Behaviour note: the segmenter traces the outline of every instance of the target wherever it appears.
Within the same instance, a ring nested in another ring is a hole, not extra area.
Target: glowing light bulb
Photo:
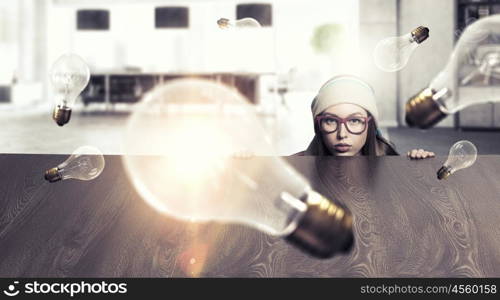
[[[432,127],[446,117],[472,105],[490,102],[500,102],[500,94],[496,88],[489,86],[491,78],[500,79],[500,43],[499,39],[500,31],[500,14],[482,18],[467,27],[456,44],[454,49],[445,67],[431,82],[428,86],[407,101],[406,106],[406,121],[409,126],[423,129]]]
[[[456,143],[450,148],[449,155],[446,161],[440,169],[438,170],[437,175],[438,179],[445,179],[452,174],[457,171],[471,166],[475,162],[477,155],[477,150],[474,144],[465,140],[463,140]]]
[[[210,81],[197,79],[180,79],[158,87],[146,96],[131,116],[126,130],[124,163],[127,173],[140,195],[157,210],[173,217],[189,221],[213,221],[245,224],[272,235],[283,237],[296,246],[318,257],[328,257],[339,251],[347,251],[353,242],[352,225],[352,215],[345,209],[312,190],[307,180],[281,158],[276,156],[267,133],[263,128],[253,106],[237,92],[225,86]],[[161,111],[154,109],[161,106]]]
[[[260,23],[256,20],[252,18],[244,18],[236,20],[236,21],[225,18],[220,18],[217,22],[218,26],[222,29],[236,28],[238,29],[253,28],[259,28],[261,27]]]
[[[60,127],[69,122],[72,109],[78,96],[88,84],[90,77],[90,72],[88,66],[82,58],[75,54],[64,54],[56,60],[56,62],[52,65],[50,73],[50,79],[53,89],[55,106],[53,114],[53,118]]]
[[[73,179],[84,180],[86,181],[94,179],[100,175],[104,169],[105,163],[102,152],[97,148],[89,146],[83,146],[76,149],[67,160],[55,167],[50,169],[45,172],[45,179],[50,182],[55,182],[60,180]]]
[[[414,51],[422,42],[428,38],[429,34],[429,29],[422,26],[420,26],[409,33],[398,37],[391,37],[381,40],[376,46],[374,52],[374,61],[377,67],[386,72],[394,72],[400,70],[405,67]]]

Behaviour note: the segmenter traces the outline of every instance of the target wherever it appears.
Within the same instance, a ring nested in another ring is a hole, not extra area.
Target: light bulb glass
[[[428,37],[428,29],[424,27],[419,27],[411,32],[402,36],[396,37],[391,37],[381,40],[376,46],[374,52],[374,62],[378,68],[386,72],[394,72],[400,70],[406,66],[411,56],[420,43]]]
[[[78,96],[88,84],[90,77],[90,72],[88,67],[82,58],[75,54],[64,54],[56,60],[51,69],[50,74],[50,79],[53,89],[55,106],[53,114],[54,121],[60,126],[62,126],[69,122],[71,116],[71,112]]]
[[[90,77],[90,72],[88,67],[84,60],[79,56],[75,54],[64,54],[55,61],[50,70],[50,79],[54,93],[54,101],[57,106],[71,108],[73,107],[78,96],[88,84]]]
[[[214,82],[197,79],[181,79],[158,87],[146,96],[130,118],[126,129],[124,165],[127,172],[137,190],[148,203],[161,212],[180,219],[192,221],[216,221],[245,224],[276,236],[287,236],[296,230],[300,220],[307,214],[308,206],[306,199],[324,199],[311,189],[306,179],[275,154],[270,138],[258,117],[253,106],[236,91]],[[341,209],[332,210],[339,220],[351,216]],[[329,203],[320,201],[322,205],[327,208]]]
[[[477,150],[474,144],[466,140],[462,140],[454,144],[450,149],[448,158],[444,165],[450,167],[455,171],[469,167],[475,162],[477,155]]]
[[[383,40],[378,43],[374,51],[374,62],[378,68],[386,72],[394,72],[400,70],[405,67],[414,51],[419,45],[419,44],[414,41],[410,33],[409,33],[400,37],[391,37]]]
[[[445,67],[431,82],[429,87],[436,92],[446,90],[446,93],[441,97],[437,97],[444,111],[451,114],[471,105],[479,103],[500,101],[500,95],[497,93],[489,93],[486,89],[480,96],[464,93],[458,94],[457,89],[462,86],[481,86],[488,85],[492,77],[500,78],[500,15],[495,15],[478,20],[467,27],[461,36],[454,49]]]
[[[476,160],[477,156],[477,149],[474,144],[466,140],[462,140],[455,143],[450,149],[448,157],[442,168],[438,172],[438,178],[441,179],[445,178],[457,171],[461,169],[467,168],[474,164]]]
[[[452,114],[472,105],[500,101],[500,92],[491,84],[493,78],[500,79],[500,15],[493,15],[479,20],[466,27],[456,44],[445,66],[433,79],[427,88],[408,100],[406,107],[406,118],[408,125],[423,128],[431,127],[448,115]]]
[[[83,146],[78,148],[63,162],[56,167],[47,171],[45,177],[47,180],[52,182],[61,180],[72,179],[76,179],[86,181],[94,179],[101,174],[105,166],[105,161],[102,152],[97,148],[90,146]]]
[[[280,203],[282,191],[290,194],[291,199],[299,199],[304,196],[309,188],[307,181],[280,158],[275,155],[268,136],[261,126],[251,106],[240,96],[227,88],[207,81],[189,80],[167,85],[151,94],[130,120],[127,128],[126,153],[137,154],[125,157],[125,164],[134,183],[147,201],[158,210],[183,219],[203,221],[213,220],[243,223],[253,226],[272,234],[284,234],[293,228],[293,213],[298,217],[305,209],[305,204],[298,200]],[[163,106],[163,113],[158,113],[147,108],[156,105]],[[265,175],[268,180],[261,180]]]
[[[236,20],[232,20],[224,18],[220,18],[217,22],[218,26],[222,29],[236,28],[237,29],[244,29],[259,28],[261,27],[260,23],[256,20],[252,18],[244,18]]]

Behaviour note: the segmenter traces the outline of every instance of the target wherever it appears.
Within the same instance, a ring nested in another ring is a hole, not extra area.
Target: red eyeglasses
[[[371,116],[368,117],[352,116],[346,118],[342,118],[328,114],[317,115],[316,120],[318,126],[322,132],[329,134],[338,131],[343,123],[349,133],[357,135],[362,134],[366,129]]]

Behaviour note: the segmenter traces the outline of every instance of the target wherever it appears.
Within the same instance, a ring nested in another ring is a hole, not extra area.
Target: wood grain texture
[[[350,253],[324,261],[310,257],[280,239],[240,225],[208,223],[200,224],[179,221],[156,212],[140,198],[126,176],[119,156],[106,156],[106,169],[97,179],[87,182],[70,180],[49,184],[44,181],[42,172],[67,158],[60,155],[41,155],[3,154],[0,158],[0,276],[6,277],[248,277],[500,277],[500,156],[483,156],[470,168],[457,172],[444,181],[437,180],[436,172],[445,158],[441,157],[420,161],[411,161],[404,157],[348,157],[290,157],[285,159],[309,179],[314,189],[348,207],[354,215],[355,245]]]

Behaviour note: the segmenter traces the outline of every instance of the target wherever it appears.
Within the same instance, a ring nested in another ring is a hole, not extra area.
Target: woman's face
[[[331,133],[322,132],[322,137],[325,144],[331,153],[338,156],[354,156],[359,155],[362,148],[365,144],[367,137],[367,133],[368,121],[363,132],[359,134],[353,134],[346,129],[346,124],[338,124],[336,131]],[[355,104],[344,103],[331,106],[324,111],[321,115],[329,115],[344,119],[353,117],[349,124],[351,130],[357,126],[359,126],[358,121],[366,119],[357,119],[354,117],[360,117],[364,118],[368,117],[366,110]]]

